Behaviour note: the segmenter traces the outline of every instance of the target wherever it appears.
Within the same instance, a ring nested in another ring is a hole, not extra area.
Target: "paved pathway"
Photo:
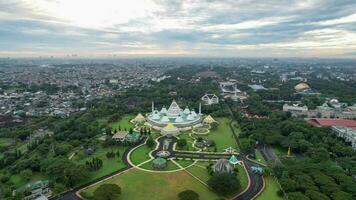
[[[262,176],[252,172],[251,166],[262,166],[256,163],[249,161],[244,153],[238,154],[227,154],[223,153],[203,152],[192,152],[176,151],[172,150],[177,139],[174,137],[169,138],[171,141],[166,150],[172,154],[168,157],[191,158],[207,160],[214,160],[222,158],[228,158],[232,155],[236,155],[238,159],[243,162],[248,175],[249,183],[248,187],[242,192],[236,196],[231,199],[235,200],[248,200],[255,199],[262,191],[264,187],[264,181]],[[80,200],[80,198],[75,195],[76,192],[88,186],[96,183],[108,178],[116,175],[133,167],[128,162],[127,156],[130,150],[135,147],[130,147],[124,152],[123,157],[123,161],[128,166],[124,168],[86,184],[82,186],[75,188],[56,197],[51,198],[57,200]],[[158,139],[159,145],[155,150],[151,152],[151,156],[156,157],[158,152],[163,150],[163,145],[164,141],[168,137],[162,137]],[[237,145],[241,148],[237,135],[232,125],[233,119],[230,123],[230,127],[236,141]],[[232,112],[231,115],[233,117]]]
[[[108,178],[116,175],[133,167],[128,163],[127,156],[130,150],[134,148],[135,146],[131,146],[127,148],[123,154],[122,159],[123,157],[122,161],[126,164],[126,167],[118,170],[112,173],[105,176],[99,178],[90,182],[85,184],[78,187],[72,188],[72,189],[68,191],[51,198],[49,199],[58,200],[81,200],[77,195],[76,197],[76,192],[88,186],[101,181]],[[144,140],[140,140],[142,141],[136,145],[136,146],[140,144],[144,142]]]

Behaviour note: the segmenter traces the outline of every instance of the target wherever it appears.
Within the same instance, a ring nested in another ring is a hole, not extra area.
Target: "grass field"
[[[149,154],[149,152],[152,150],[146,145],[144,145],[136,149],[131,153],[130,158],[133,163],[137,165],[149,159],[150,159]]]
[[[40,180],[47,179],[44,176],[38,173],[34,173],[31,177],[31,179],[29,180],[24,179],[20,174],[13,175],[10,177],[10,181],[14,183],[15,187],[18,188],[25,185],[26,184],[30,182],[34,182]]]
[[[126,130],[129,130],[130,128],[134,128],[134,124],[133,124],[129,121],[131,120],[135,117],[132,115],[126,115],[124,116],[117,122],[111,124],[112,130],[118,130],[120,126],[122,130],[126,128]]]
[[[216,119],[219,123],[219,125],[215,130],[211,130],[207,135],[197,135],[195,134],[191,135],[195,138],[196,138],[200,137],[204,139],[209,139],[214,141],[216,145],[216,150],[221,153],[225,149],[229,147],[233,147],[234,149],[238,150],[238,147],[236,143],[230,128],[229,125],[230,120],[227,118],[218,118]],[[188,133],[183,133],[179,135],[179,138],[186,139],[187,141],[187,146],[179,150],[192,151],[197,151],[192,146],[193,141],[194,143],[194,139],[189,136]],[[207,150],[210,151],[214,151],[214,147],[212,147]],[[239,129],[235,128],[235,130],[238,134],[239,130]]]
[[[186,139],[187,143],[187,145],[180,149],[177,147],[178,150],[188,151],[192,151],[196,150],[192,147],[192,145],[194,141],[194,139],[189,136],[188,133],[183,133],[179,135],[179,138],[182,139]]]
[[[73,155],[72,161],[73,161],[79,164],[85,164],[86,161],[89,161],[94,157],[100,158],[103,162],[103,167],[96,171],[94,171],[90,172],[90,176],[88,180],[86,180],[79,184],[82,184],[106,175],[125,167],[126,166],[122,161],[122,156],[126,148],[126,147],[119,146],[115,146],[115,147],[104,148],[100,147],[96,150],[94,154],[89,156],[86,156],[83,151],[78,151],[78,152],[74,157]],[[109,159],[106,157],[106,153],[109,152],[113,151],[115,153],[119,150],[120,152],[120,158],[114,157],[116,158]]]
[[[187,169],[190,172],[197,177],[205,182],[207,182],[209,179],[211,177],[206,168],[210,163],[213,163],[214,165],[214,162],[206,162],[200,161],[195,165]],[[239,191],[239,192],[243,190],[247,187],[248,183],[248,178],[246,173],[243,167],[239,165],[236,165],[239,171],[238,174],[238,179],[240,180],[241,188]]]
[[[192,174],[205,182],[207,182],[210,177],[211,177],[206,168],[210,163],[211,162],[205,162],[202,161],[198,162],[193,166],[187,169]]]
[[[104,183],[113,183],[119,185],[122,189],[122,194],[121,199],[140,200],[146,199],[165,200],[169,199],[172,200],[177,200],[177,194],[185,190],[189,189],[193,190],[199,194],[200,199],[209,200],[215,200],[219,198],[216,194],[211,191],[205,186],[199,182],[187,173],[183,171],[172,173],[151,173],[133,169],[128,172],[121,175],[113,178]],[[91,197],[94,191],[99,185],[86,189],[82,194],[90,200],[93,199],[89,197]]]
[[[286,156],[288,152],[288,149],[286,148],[284,148],[280,146],[272,146],[274,151],[276,155],[281,156]]]
[[[267,164],[267,163],[263,157],[260,151],[259,150],[255,150],[256,157],[256,161],[261,162],[259,163]]]
[[[218,118],[216,119],[219,123],[219,125],[216,130],[211,130],[211,132],[206,136],[200,136],[203,138],[210,139],[214,141],[215,141],[216,145],[217,151],[221,152],[225,149],[229,147],[234,147],[232,148],[238,149],[237,145],[230,128],[229,125],[230,120],[227,118]]]
[[[194,161],[190,160],[180,160],[176,159],[175,161],[183,167],[186,167],[192,164],[193,164]]]
[[[261,194],[262,195],[258,196],[257,200],[283,200],[283,198],[277,195],[279,188],[278,184],[274,178],[270,176],[269,176],[265,178],[265,182],[266,186],[264,190]]]
[[[171,161],[167,161],[167,167],[164,169],[160,171],[167,171],[181,169],[178,166]],[[148,162],[140,166],[142,168],[150,170],[156,170],[153,167],[152,161]]]

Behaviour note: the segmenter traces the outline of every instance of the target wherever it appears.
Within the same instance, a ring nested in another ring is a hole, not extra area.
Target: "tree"
[[[119,199],[119,198],[121,194],[121,189],[118,185],[114,184],[102,184],[104,185],[100,185],[94,192],[93,199],[96,200],[115,200]]]
[[[216,122],[214,122],[210,124],[211,128],[211,130],[216,130],[219,124]]]
[[[181,191],[178,195],[178,198],[181,200],[199,200],[199,194],[192,190],[186,190],[182,192]]]
[[[22,173],[20,173],[22,177],[23,177],[28,181],[31,179],[32,175],[32,171],[30,169],[26,169],[22,171],[20,172]]]
[[[330,198],[324,194],[317,191],[311,190],[307,190],[305,194],[305,195],[311,199],[316,200],[330,200]]]
[[[310,198],[309,198],[300,192],[290,192],[292,193],[288,193],[288,199],[291,200],[310,200]]]
[[[220,174],[216,173],[208,180],[208,184],[217,194],[225,196],[232,194],[237,191],[240,187],[240,183],[238,179],[234,175],[226,173],[224,173]]]
[[[246,152],[250,151],[252,147],[251,140],[247,138],[242,138],[241,140],[240,138],[241,150],[245,152]]]
[[[110,159],[115,157],[115,154],[112,150],[111,152],[107,152],[106,155],[107,158]]]
[[[146,142],[146,145],[150,148],[152,148],[154,145],[154,141],[152,137],[151,136],[149,137],[148,138]]]
[[[117,149],[116,153],[117,159],[118,157],[120,161],[120,151],[118,150]]]
[[[187,143],[186,139],[178,139],[177,142],[177,146],[181,148],[187,145]]]

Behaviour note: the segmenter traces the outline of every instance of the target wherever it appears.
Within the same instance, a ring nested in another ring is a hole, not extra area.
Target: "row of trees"
[[[286,113],[280,113],[276,112],[269,115],[269,119],[252,119],[242,118],[240,123],[242,131],[240,135],[242,146],[245,140],[247,150],[251,149],[257,141],[286,149],[290,147],[296,158],[292,158],[282,157],[283,166],[273,166],[273,171],[279,179],[282,186],[290,199],[322,199],[326,200],[331,199],[356,199],[356,181],[352,178],[356,173],[356,156],[355,151],[344,141],[333,134],[330,128],[321,128],[310,126],[303,121],[298,119],[292,118]]]

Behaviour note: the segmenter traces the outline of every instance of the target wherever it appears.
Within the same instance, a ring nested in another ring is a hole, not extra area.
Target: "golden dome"
[[[297,90],[309,89],[310,87],[308,84],[304,83],[300,83],[298,84],[294,87],[296,91]]]
[[[163,128],[168,129],[176,129],[176,127],[171,123],[169,123]]]

